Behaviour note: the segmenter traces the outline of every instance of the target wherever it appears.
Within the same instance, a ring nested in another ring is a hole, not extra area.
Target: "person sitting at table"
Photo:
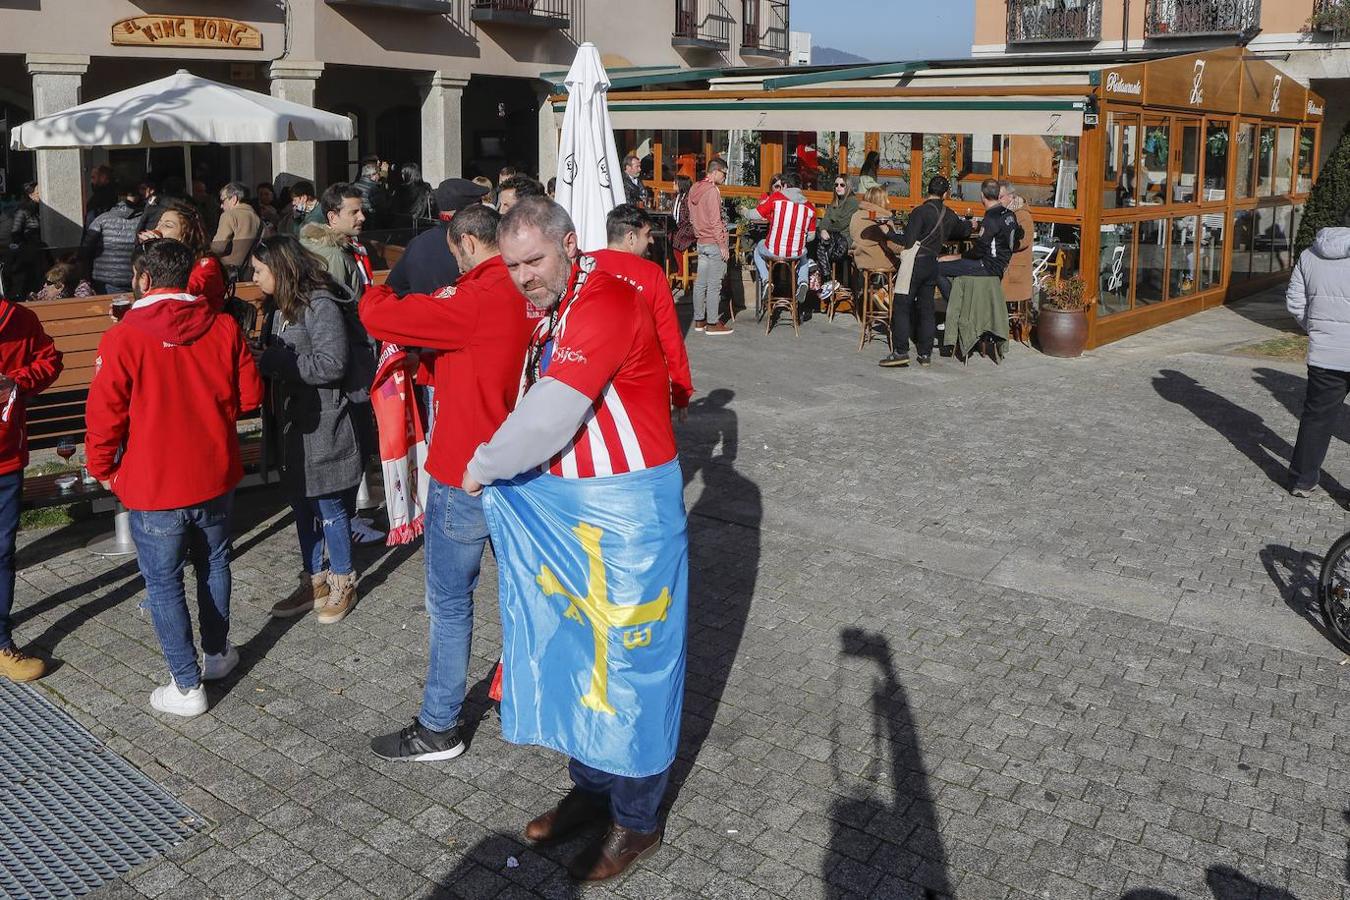
[[[898,261],[889,244],[886,226],[892,216],[888,193],[884,187],[877,185],[868,190],[863,196],[850,222],[850,233],[856,267],[859,271],[872,270],[895,272],[898,267]]]
[[[835,177],[832,201],[826,208],[819,222],[816,245],[816,260],[820,268],[822,280],[833,280],[834,265],[837,261],[845,259],[851,244],[851,228],[852,218],[859,208],[859,200],[850,193],[848,178],[842,174]]]
[[[772,194],[757,207],[755,212],[770,224],[766,238],[757,243],[754,252],[754,262],[759,279],[761,298],[767,298],[770,286],[768,259],[772,257],[797,261],[797,276],[796,299],[799,308],[804,304],[809,277],[810,263],[806,248],[807,236],[813,234],[816,217],[814,208],[801,190],[798,176],[794,172],[783,176],[784,188],[780,193]]]
[[[671,233],[671,247],[677,254],[680,278],[688,280],[688,258],[684,255],[686,251],[692,250],[696,247],[697,239],[689,209],[688,198],[689,192],[693,185],[692,179],[684,175],[677,175],[675,179],[676,195],[674,199],[671,214],[673,229]]]
[[[873,188],[881,186],[878,176],[880,165],[880,157],[879,152],[874,150],[867,153],[859,173],[857,189],[857,195],[866,196],[867,192]]]
[[[1013,213],[1000,203],[1000,185],[996,179],[985,179],[981,184],[981,196],[985,214],[971,247],[962,255],[949,255],[940,258],[938,269],[938,285],[945,302],[950,302],[952,279],[965,276],[988,276],[1002,279],[1014,252],[1022,239],[1022,229]]]

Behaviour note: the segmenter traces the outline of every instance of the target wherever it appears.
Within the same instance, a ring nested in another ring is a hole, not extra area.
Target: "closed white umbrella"
[[[568,92],[562,127],[555,198],[568,211],[577,227],[580,247],[584,252],[606,247],[606,215],[625,200],[613,130],[607,104],[607,93],[610,83],[595,45],[589,42],[581,45],[564,81]]]
[[[348,118],[256,92],[212,81],[180,71],[174,75],[87,102],[19,125],[11,134],[11,149],[20,150],[103,147],[133,147],[213,143],[232,144],[301,141],[351,140],[352,130]]]

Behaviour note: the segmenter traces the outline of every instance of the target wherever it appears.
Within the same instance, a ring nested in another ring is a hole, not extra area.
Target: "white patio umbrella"
[[[21,150],[178,145],[211,143],[232,144],[296,141],[351,140],[352,128],[348,118],[264,94],[212,81],[181,70],[173,75],[103,97],[22,124],[11,133],[11,149]]]
[[[625,201],[619,162],[606,98],[610,83],[595,44],[587,42],[581,45],[564,81],[568,92],[562,127],[555,198],[568,211],[576,226],[581,250],[588,252],[606,247],[606,217],[610,210]]]

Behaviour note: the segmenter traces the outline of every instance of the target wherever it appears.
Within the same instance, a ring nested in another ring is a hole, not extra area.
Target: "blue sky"
[[[814,44],[843,50],[876,60],[961,57],[969,56],[973,33],[974,3],[970,0],[791,0],[790,15],[793,30],[811,31]]]

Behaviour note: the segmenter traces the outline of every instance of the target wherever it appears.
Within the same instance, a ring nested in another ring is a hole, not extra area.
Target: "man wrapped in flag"
[[[484,506],[498,559],[504,642],[502,729],[507,740],[548,746],[569,754],[574,789],[553,809],[527,823],[525,837],[538,843],[556,841],[592,824],[608,823],[608,829],[573,862],[569,872],[580,881],[612,878],[661,846],[658,811],[676,753],[683,691],[687,589],[687,536],[682,484],[670,414],[670,381],[651,311],[624,281],[597,270],[592,258],[578,255],[576,231],[565,209],[545,198],[527,198],[511,209],[499,227],[499,249],[514,282],[530,303],[548,315],[535,329],[524,378],[524,396],[489,442],[478,447],[467,467],[462,487],[472,495],[487,485]]]

